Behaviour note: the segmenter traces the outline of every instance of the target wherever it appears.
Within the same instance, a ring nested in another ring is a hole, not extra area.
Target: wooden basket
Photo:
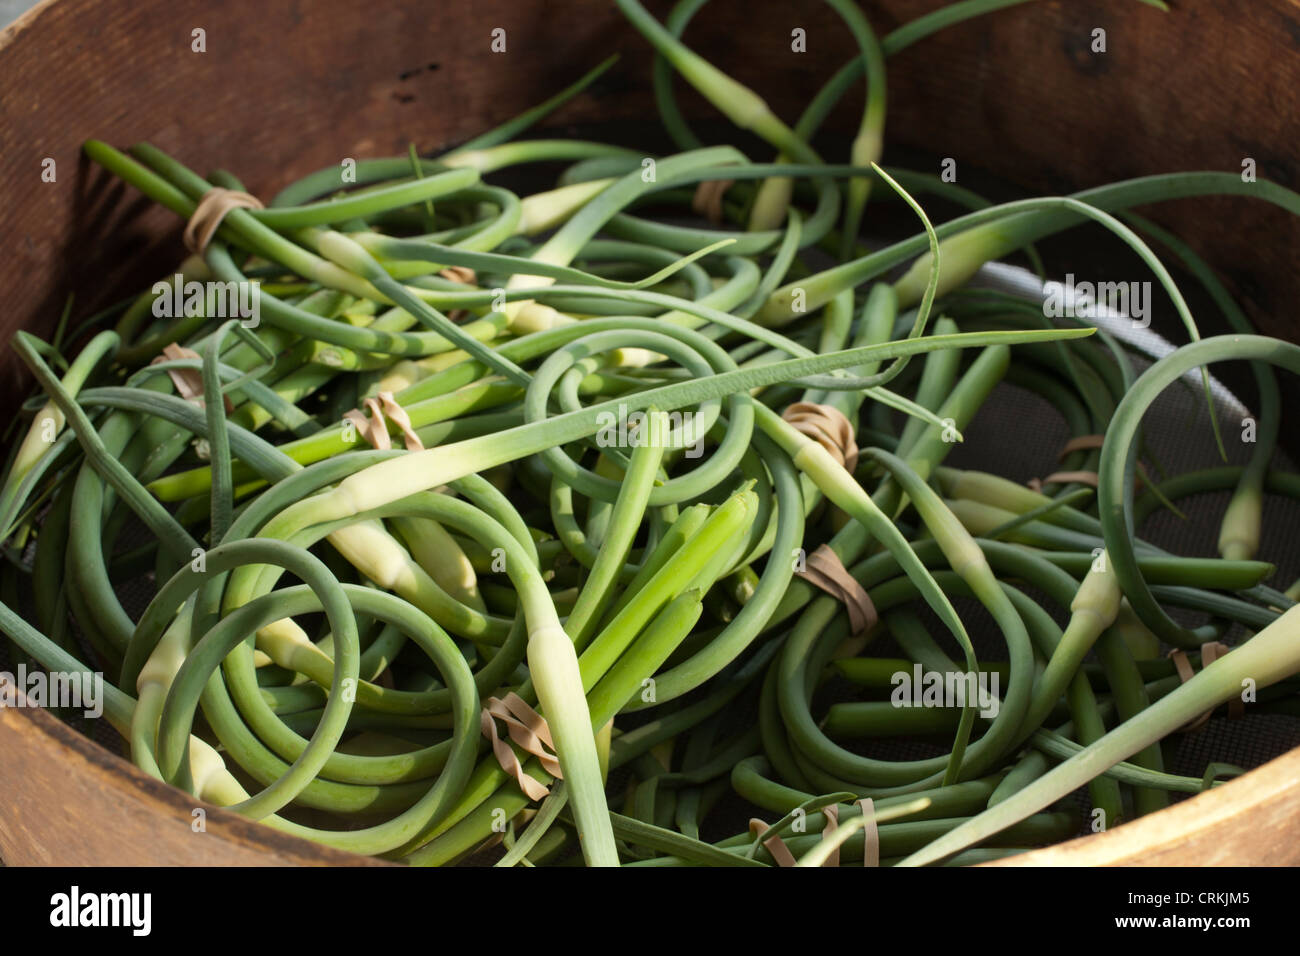
[[[0,33],[0,219],[5,232],[0,281],[6,296],[2,340],[21,327],[49,334],[70,291],[82,315],[138,290],[176,262],[181,251],[176,217],[139,199],[81,158],[80,143],[93,136],[121,146],[145,139],[182,158],[234,170],[259,196],[340,159],[403,154],[412,138],[422,152],[464,139],[520,112],[615,51],[624,55],[616,73],[556,115],[550,123],[650,122],[649,50],[606,0],[387,0],[383,3],[154,0],[50,0]],[[1300,11],[1288,0],[1233,4],[1181,3],[1168,15],[1132,0],[1036,2],[994,14],[926,39],[890,60],[888,143],[950,157],[1034,191],[1058,193],[1130,176],[1184,169],[1238,170],[1251,157],[1261,176],[1297,187]],[[290,838],[216,808],[207,808],[206,833],[194,835],[193,798],[160,784],[42,711],[2,709],[0,713],[0,854],[8,864],[336,864],[373,862]],[[1282,864],[1300,861],[1300,748],[1222,787],[1108,832],[1012,858],[1006,864]],[[791,118],[852,51],[850,39],[825,4],[762,0],[714,0],[691,26],[688,41]],[[1293,268],[1300,223],[1267,204],[1225,198],[1154,206],[1150,216],[1179,233],[1220,270],[1262,331],[1295,340],[1300,271]],[[881,32],[936,8],[939,0],[884,0],[862,4]],[[7,348],[0,362],[0,402],[13,409],[30,384]],[[808,54],[790,52],[794,27],[807,31]],[[688,115],[711,116],[703,101],[683,95]],[[490,52],[491,30],[506,30],[506,53]],[[1283,380],[1286,407],[1298,405],[1296,382]],[[1106,30],[1107,53],[1090,51],[1097,28]],[[42,181],[46,159],[54,160],[55,182]],[[206,52],[193,51],[195,30],[202,30]]]

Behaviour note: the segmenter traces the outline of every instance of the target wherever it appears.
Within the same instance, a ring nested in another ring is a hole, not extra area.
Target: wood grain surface
[[[197,865],[220,866],[386,866],[385,861],[336,850],[281,833],[226,810],[205,804],[151,777],[40,709],[0,706],[0,858],[9,866],[166,866]]]

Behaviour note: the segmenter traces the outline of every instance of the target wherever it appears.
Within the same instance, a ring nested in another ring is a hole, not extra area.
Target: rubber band
[[[558,779],[562,779],[561,767],[555,754],[555,746],[546,721],[536,711],[514,692],[509,692],[504,699],[489,698],[486,707],[494,716],[502,720],[506,725],[512,740],[529,753],[537,757],[547,773]]]
[[[204,392],[202,370],[198,368],[170,368],[166,371],[180,397],[199,406],[204,406]],[[150,364],[190,359],[201,360],[200,353],[172,342],[163,348],[162,354],[152,360]],[[229,396],[222,394],[226,413],[230,414],[234,412],[234,406]]]
[[[203,384],[201,370],[197,368],[170,368],[166,371],[180,397],[188,401],[198,400],[201,404],[203,393]],[[188,359],[202,359],[198,352],[173,342],[165,346],[159,356],[152,360],[150,364]]]
[[[879,831],[874,812],[874,801],[870,798],[862,798],[858,802],[864,821],[864,838],[863,867],[880,867],[880,842]]]
[[[837,805],[832,804],[824,807],[822,811],[826,821],[822,834],[823,841],[828,839],[838,827],[839,810]],[[825,867],[839,867],[840,851],[838,845],[821,865]]]
[[[723,211],[722,200],[727,190],[734,184],[735,180],[724,179],[720,180],[704,180],[698,184],[692,199],[692,210],[705,218],[714,225],[719,225],[723,220]]]
[[[1104,435],[1098,434],[1075,436],[1065,444],[1058,456],[1058,461],[1062,460],[1074,451],[1102,449],[1104,442]]]
[[[874,811],[874,804],[872,798],[863,798],[858,801],[863,820],[864,843],[863,850],[863,866],[880,867],[880,839]],[[775,834],[761,841],[779,867],[796,867],[796,859],[780,836]],[[839,827],[839,807],[832,804],[821,809],[826,821],[821,835],[823,841],[828,840]],[[760,819],[751,817],[748,830],[757,838],[772,828]],[[840,851],[838,845],[822,863],[822,867],[839,867]]]
[[[1064,471],[1052,473],[1042,480],[1035,478],[1027,482],[1027,486],[1036,492],[1041,492],[1043,486],[1049,484],[1060,484],[1075,483],[1087,485],[1095,489],[1099,487],[1099,477],[1096,471]]]
[[[765,849],[767,849],[779,867],[796,867],[796,861],[789,849],[778,834],[774,834],[761,842]],[[752,818],[749,822],[750,832],[758,837],[770,829],[769,825],[757,818]]]
[[[801,433],[815,441],[833,455],[841,466],[851,473],[856,469],[859,453],[852,424],[842,412],[833,406],[807,402],[799,402],[788,405],[781,417]]]
[[[412,451],[424,450],[424,445],[414,430],[409,415],[401,405],[396,401],[392,392],[386,391],[380,391],[378,397],[386,418],[398,426],[403,435],[406,449]]]
[[[437,275],[450,281],[473,286],[477,284],[477,276],[474,268],[463,266],[448,266],[440,271]]]
[[[370,413],[369,419],[358,409],[354,408],[343,415],[344,420],[353,424],[361,436],[374,448],[380,450],[391,449],[392,443],[384,421],[383,413],[376,398],[367,398],[363,404]]]
[[[848,612],[852,637],[857,637],[874,627],[879,618],[873,602],[865,589],[847,570],[836,552],[826,544],[822,544],[804,560],[805,568],[794,573],[845,605]]]
[[[424,450],[423,443],[414,430],[408,413],[395,399],[392,392],[381,392],[375,397],[367,398],[362,405],[371,413],[369,418],[359,409],[351,409],[343,416],[345,421],[351,422],[370,445],[379,451],[392,449],[392,442],[387,426],[388,421],[393,422],[403,434],[406,449],[410,451]]]
[[[437,275],[452,282],[473,286],[477,286],[477,274],[473,268],[462,266],[450,266],[441,270]],[[470,310],[462,308],[452,309],[448,314],[448,319],[454,323],[458,324],[471,314]]]
[[[533,801],[541,800],[549,794],[549,788],[524,772],[512,747],[497,735],[494,716],[485,708],[481,713],[481,730],[484,737],[488,739],[498,763],[506,773],[515,779],[526,796]]]
[[[1196,674],[1187,655],[1182,649],[1174,648],[1166,655],[1173,663],[1180,679],[1184,684]],[[1231,648],[1220,642],[1208,642],[1200,646],[1202,670],[1229,652]],[[1180,728],[1178,732],[1185,733],[1197,732],[1203,729],[1211,718],[1213,711],[1209,710]],[[1237,719],[1244,715],[1244,703],[1240,697],[1233,697],[1228,703],[1228,715],[1230,719]]]
[[[549,788],[525,772],[513,748],[498,735],[495,721],[499,719],[505,725],[510,739],[516,745],[539,760],[544,770],[555,779],[563,779],[559,761],[554,754],[554,743],[545,720],[532,707],[511,691],[503,700],[492,696],[486,700],[480,719],[483,736],[488,739],[498,763],[505,772],[514,778],[529,800],[537,801],[551,793]]]
[[[257,197],[245,192],[213,186],[198,202],[187,224],[182,237],[185,245],[194,255],[202,255],[228,213],[235,208],[261,209],[265,206]]]

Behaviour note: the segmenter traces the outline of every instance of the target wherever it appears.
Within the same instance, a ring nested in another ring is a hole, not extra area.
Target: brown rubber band
[[[864,841],[863,866],[880,867],[880,842],[879,831],[874,812],[874,801],[870,798],[862,798],[858,802],[864,821]]]
[[[873,799],[864,797],[858,803],[864,822],[863,830],[864,836],[863,866],[878,867],[880,843],[878,826],[875,819]],[[761,841],[779,867],[795,867],[797,862],[778,833]],[[837,830],[839,822],[839,807],[834,804],[821,808],[827,822],[822,831],[823,842]],[[771,828],[759,818],[750,818],[749,829],[752,834],[759,837]],[[823,863],[822,867],[838,867],[840,859],[839,847],[835,847]]]
[[[505,725],[510,738],[517,746],[538,759],[545,771],[556,779],[563,779],[558,759],[553,755],[554,745],[546,722],[535,710],[511,691],[504,699],[491,697],[486,700],[481,716],[481,731],[490,743],[499,765],[518,782],[524,793],[532,800],[538,800],[548,795],[550,791],[544,784],[525,773],[512,747],[498,735],[495,721],[499,719]]]
[[[1104,435],[1096,434],[1078,436],[1073,438],[1064,445],[1058,457],[1058,461],[1063,459],[1074,451],[1101,449],[1104,443]]]
[[[172,368],[166,370],[179,396],[186,400],[203,400],[203,383],[201,370],[196,368]],[[198,359],[202,358],[196,351],[180,346],[174,342],[163,347],[161,355],[152,360],[151,364],[157,364],[161,362],[188,359]]]
[[[852,637],[857,637],[871,628],[878,622],[878,613],[869,595],[862,586],[847,570],[836,552],[825,543],[805,558],[805,568],[794,573],[844,604],[848,612]]]
[[[406,450],[425,450],[422,442],[413,429],[409,416],[405,410],[395,399],[391,392],[380,392],[377,397],[367,398],[363,404],[370,413],[369,419],[361,410],[355,408],[344,414],[344,419],[353,423],[359,433],[373,447],[379,450],[390,450],[393,445],[385,422],[392,421],[403,434]]]
[[[406,449],[412,451],[424,450],[424,445],[414,430],[409,416],[405,409],[396,401],[392,392],[382,391],[378,393],[379,401],[383,409],[385,417],[396,425],[403,434]]]
[[[720,180],[704,180],[698,184],[692,200],[692,210],[702,216],[715,225],[721,224],[723,217],[723,209],[722,202],[724,194],[734,184],[735,180],[724,179]]]
[[[477,278],[475,270],[471,267],[459,266],[450,266],[441,270],[437,275],[450,281],[468,285],[477,285]]]
[[[1099,476],[1097,472],[1087,471],[1071,471],[1067,472],[1055,472],[1042,479],[1033,478],[1025,483],[1031,490],[1041,493],[1044,485],[1053,483],[1060,484],[1077,483],[1087,485],[1097,489],[1099,485]],[[1133,486],[1135,495],[1140,492],[1144,484],[1151,485],[1151,481],[1147,478],[1144,467],[1139,463],[1138,467],[1141,473],[1134,476]]]
[[[767,849],[779,867],[792,867],[796,866],[796,860],[784,842],[778,834],[774,834],[761,843]],[[750,832],[758,837],[770,829],[769,825],[757,818],[752,818],[749,822]]]
[[[522,748],[537,758],[546,772],[557,779],[562,777],[561,767],[554,753],[555,747],[546,720],[514,692],[509,692],[504,699],[488,698],[487,707],[494,716],[502,720],[506,725],[512,740]]]
[[[859,453],[852,425],[842,412],[833,406],[807,402],[799,402],[788,405],[781,417],[798,431],[815,441],[832,454],[843,467],[851,473],[856,469]]]
[[[373,447],[379,450],[389,450],[392,445],[378,401],[374,398],[367,398],[363,404],[370,413],[369,419],[361,410],[354,408],[343,415],[344,420],[353,423],[360,435]]]
[[[829,838],[838,827],[838,821],[839,815],[838,806],[833,804],[823,808],[822,812],[826,820],[822,833],[823,841]],[[821,865],[825,867],[839,867],[840,851],[838,845]]]
[[[549,788],[524,772],[512,747],[497,735],[494,716],[485,708],[481,713],[481,731],[484,737],[488,739],[498,763],[506,773],[515,779],[526,796],[533,801],[541,800],[549,794]]]
[[[198,368],[172,368],[166,370],[179,396],[200,406],[204,404],[204,392],[202,370]],[[161,355],[153,359],[151,364],[157,364],[161,362],[201,358],[199,353],[174,342],[164,346]],[[224,408],[228,414],[235,410],[229,395],[223,395]]]
[[[441,270],[437,275],[452,282],[474,286],[478,285],[476,272],[473,268],[462,266],[450,266]],[[467,309],[457,308],[448,312],[448,319],[452,322],[458,324],[472,313]]]
[[[1027,484],[1033,491],[1040,492],[1043,486],[1047,484],[1054,484],[1077,483],[1087,485],[1095,489],[1099,487],[1099,476],[1097,472],[1089,471],[1054,472],[1043,479],[1031,479]]]
[[[229,212],[235,208],[264,209],[263,203],[249,193],[213,186],[199,201],[187,224],[183,234],[184,245],[194,254],[201,256]]]
[[[1047,484],[1078,483],[1088,485],[1096,489],[1099,484],[1099,477],[1096,472],[1082,471],[1070,471],[1068,472],[1056,472],[1042,479],[1034,478],[1027,482],[1027,486],[1032,490],[1040,493],[1043,486]],[[1099,449],[1103,447],[1105,436],[1100,434],[1090,434],[1073,437],[1064,445],[1058,456],[1058,462],[1063,460],[1074,451]]]
[[[1181,649],[1175,648],[1168,653],[1168,658],[1172,660],[1181,681],[1185,683],[1193,677],[1195,672],[1186,653]],[[1231,651],[1230,647],[1220,642],[1208,642],[1200,646],[1202,670]],[[1213,710],[1210,710],[1179,728],[1177,732],[1190,733],[1202,730],[1211,718]],[[1237,719],[1244,715],[1244,702],[1237,696],[1228,701],[1228,714],[1230,719]]]

